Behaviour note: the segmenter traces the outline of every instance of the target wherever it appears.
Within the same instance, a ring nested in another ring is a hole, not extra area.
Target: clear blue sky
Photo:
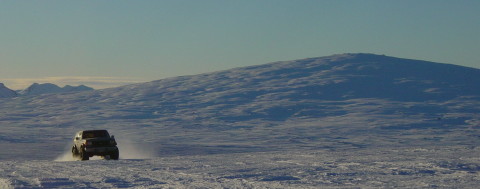
[[[362,52],[456,64],[466,66],[480,68],[480,0],[474,0],[234,0],[126,0],[106,1],[88,0],[76,1],[52,0],[34,1],[0,0],[0,81],[12,88],[19,89],[33,82],[53,82],[60,85],[81,83],[100,88],[132,82],[155,80],[173,76],[187,75],[284,60],[289,60],[350,52]]]

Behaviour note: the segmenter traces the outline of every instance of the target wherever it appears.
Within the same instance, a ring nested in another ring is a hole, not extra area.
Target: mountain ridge
[[[7,87],[2,83],[0,83],[0,98],[11,98],[21,96],[32,96],[46,94],[65,93],[78,92],[94,90],[93,88],[83,85],[75,86],[67,85],[63,87],[60,87],[54,84],[50,83],[44,83],[40,84],[38,83],[34,83],[27,88],[23,90],[19,90],[15,91]]]
[[[409,59],[401,59],[379,55],[363,54],[342,54],[325,57],[320,57],[321,61],[327,61],[327,64],[318,65],[305,63],[317,60],[320,58],[312,58],[289,61],[276,62],[267,64],[232,69],[228,70],[190,76],[183,76],[164,79],[150,82],[131,85],[126,87],[127,90],[131,90],[136,86],[157,84],[161,86],[165,83],[175,80],[179,82],[191,80],[201,80],[208,83],[201,86],[208,89],[208,86],[217,86],[222,83],[218,80],[231,78],[233,82],[243,82],[242,87],[254,84],[262,79],[266,81],[273,77],[284,77],[286,83],[292,85],[301,85],[308,82],[304,78],[309,74],[311,76],[317,72],[325,71],[325,74],[316,74],[313,78],[325,77],[331,80],[321,84],[336,83],[342,83],[341,80],[346,78],[328,78],[330,76],[328,72],[336,72],[332,74],[342,74],[359,79],[363,79],[375,70],[381,77],[388,77],[393,80],[398,84],[406,83],[421,79],[421,82],[428,84],[428,79],[422,79],[426,77],[433,77],[442,81],[437,85],[448,84],[448,80],[454,80],[458,83],[463,82],[467,84],[451,88],[457,91],[460,90],[471,91],[471,94],[478,94],[479,88],[475,83],[480,81],[476,75],[480,73],[480,69],[471,68],[449,64],[435,63],[438,67],[443,67],[440,73],[439,69],[431,71],[429,67],[433,62],[411,60]],[[339,61],[347,60],[352,56],[362,56],[368,61],[369,58],[380,58],[390,62],[393,61],[408,61],[401,64],[421,63],[426,65],[417,66],[420,69],[409,69],[409,67],[401,66],[400,68],[377,70],[371,69],[380,66],[384,66],[385,62],[365,65],[344,64],[339,68]],[[348,73],[341,70],[346,70],[348,66],[358,66],[355,70]],[[414,72],[418,78],[408,78],[408,72]],[[431,93],[435,93],[435,88],[432,84],[431,88],[426,88],[423,90],[430,90]],[[389,96],[401,89],[396,88],[394,92],[390,92]],[[450,97],[455,96],[455,93],[450,92]],[[269,70],[274,64],[277,68]],[[254,72],[248,73],[249,70],[257,70]],[[377,77],[369,80],[376,81]],[[394,72],[401,72],[402,76]],[[328,64],[328,61],[333,62],[333,64]],[[209,77],[213,77],[213,81],[207,79],[212,79]],[[459,70],[464,70],[458,74]],[[303,69],[302,66],[308,66]],[[268,69],[263,71],[261,69]]]
[[[36,95],[56,93],[76,92],[93,90],[93,88],[88,87],[84,85],[74,86],[67,85],[63,87],[60,87],[54,84],[50,83],[45,83],[41,84],[37,83],[34,83],[27,88],[19,92],[20,95]]]

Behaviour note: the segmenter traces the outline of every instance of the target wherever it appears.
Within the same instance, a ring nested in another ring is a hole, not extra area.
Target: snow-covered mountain
[[[83,85],[77,86],[76,87],[68,85],[62,88],[54,84],[48,83],[41,84],[35,83],[34,83],[26,89],[19,92],[22,95],[37,95],[51,93],[56,93],[75,92],[92,90],[94,89]]]
[[[75,130],[103,127],[128,133],[136,140],[147,142],[160,142],[165,145],[194,144],[202,145],[223,144],[237,147],[239,151],[248,150],[256,150],[273,144],[277,147],[293,147],[300,144],[307,146],[325,145],[324,141],[343,141],[343,137],[352,136],[376,135],[354,143],[373,145],[378,144],[370,140],[399,132],[412,132],[421,128],[424,134],[434,131],[456,130],[477,127],[480,120],[478,113],[480,100],[480,70],[453,65],[367,54],[343,54],[326,57],[287,61],[190,76],[184,76],[108,89],[68,94],[24,97],[1,102],[0,122],[20,130],[27,125],[37,128],[58,128],[54,132],[68,139]],[[444,142],[463,140],[465,137],[453,139],[454,135],[450,134],[444,138]],[[19,140],[3,136],[2,140],[13,141]],[[409,139],[405,142],[414,144],[419,141]],[[34,136],[28,139],[33,141],[42,139]],[[391,144],[399,144],[397,140]]]
[[[17,93],[14,91],[8,88],[2,83],[0,83],[0,98],[9,98],[17,96]]]
[[[263,182],[275,183],[277,187],[285,186],[300,187],[304,184],[313,188],[320,186],[338,187],[344,182],[351,182],[349,186],[378,187],[412,187],[417,182],[442,185],[448,188],[448,180],[460,177],[465,186],[473,186],[479,179],[470,175],[465,172],[479,173],[480,162],[475,158],[479,151],[480,123],[480,70],[454,65],[368,54],[342,54],[333,56],[278,62],[196,75],[178,77],[108,89],[75,93],[34,96],[23,96],[11,99],[0,99],[0,147],[10,151],[0,151],[0,159],[53,159],[66,149],[68,153],[75,130],[105,128],[115,135],[119,145],[121,158],[142,158],[135,155],[147,154],[149,158],[168,158],[135,162],[142,170],[162,162],[170,162],[165,169],[152,168],[147,170],[151,175],[137,181],[133,175],[119,175],[99,181],[96,177],[74,180],[51,173],[55,179],[45,181],[47,186],[68,182],[72,187],[88,187],[85,182],[108,188],[110,183],[118,184],[127,183],[131,186],[141,186],[147,177],[152,181],[149,186],[188,186],[188,182],[178,185],[163,185],[175,183],[153,175],[171,175],[170,179],[189,179],[194,181],[209,182],[204,187],[215,187],[215,181],[234,184],[223,187],[250,186],[265,187]],[[411,186],[400,181],[391,185],[391,181],[418,179],[421,175],[440,176],[446,180],[414,180]],[[50,164],[44,169],[62,168],[63,172],[68,172],[71,167],[83,167],[76,164]],[[90,167],[100,166],[105,168],[101,172],[115,167],[115,163],[92,163]],[[18,183],[31,183],[23,180],[30,173],[18,173]],[[192,162],[183,162],[181,155],[206,155],[192,157]],[[223,158],[232,158],[232,165],[220,165]],[[133,166],[122,172],[139,172]],[[369,168],[375,169],[371,175],[363,175]],[[16,162],[0,165],[4,170]],[[423,158],[420,167],[416,164],[417,158]],[[24,167],[40,167],[26,162]],[[239,156],[228,154],[241,152],[245,155]],[[331,153],[337,154],[330,157],[321,154]],[[31,181],[33,187],[41,179]],[[231,175],[220,176],[222,171]],[[297,170],[293,174],[286,170]],[[294,158],[293,153],[302,155]]]

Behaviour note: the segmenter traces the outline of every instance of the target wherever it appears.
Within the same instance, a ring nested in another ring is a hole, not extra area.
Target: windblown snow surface
[[[480,114],[480,70],[452,65],[366,54],[344,54],[326,57],[280,62],[191,76],[178,77],[108,89],[65,94],[46,94],[38,96],[25,96],[0,99],[0,163],[0,188],[476,188],[480,180]],[[71,158],[70,150],[74,132],[86,129],[108,129],[116,138],[120,151],[120,160],[106,160],[98,157],[88,161],[77,161]]]

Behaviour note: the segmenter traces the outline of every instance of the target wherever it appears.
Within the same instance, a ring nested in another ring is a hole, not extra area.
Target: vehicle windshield
[[[105,130],[96,130],[92,131],[84,131],[82,137],[83,139],[92,138],[102,138],[109,137],[109,135],[107,131]]]

